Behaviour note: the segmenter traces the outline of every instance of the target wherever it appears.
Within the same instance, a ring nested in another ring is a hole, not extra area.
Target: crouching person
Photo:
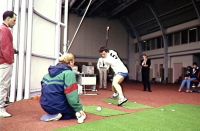
[[[78,93],[78,86],[76,81],[76,77],[74,71],[72,71],[72,67],[74,66],[75,58],[73,54],[69,53],[63,55],[59,58],[59,62],[58,64],[54,66],[50,66],[48,69],[48,74],[46,74],[43,78],[41,82],[42,89],[41,92],[40,104],[43,109],[47,114],[43,115],[40,119],[43,121],[53,121],[63,119],[65,120],[77,118],[78,122],[79,123],[83,123],[86,118],[86,114],[84,113],[82,103],[81,105]]]

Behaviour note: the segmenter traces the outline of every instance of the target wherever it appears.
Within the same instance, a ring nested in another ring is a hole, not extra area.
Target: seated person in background
[[[197,77],[199,69],[196,62],[195,63],[194,61],[193,66],[191,69],[188,65],[186,75],[184,80],[182,82],[180,87],[178,91],[181,92],[185,85],[187,86],[186,92],[192,92],[191,89],[191,83],[192,81],[197,79]]]
[[[198,87],[200,87],[200,71],[199,67],[197,67],[198,69],[197,79],[192,81],[192,86],[193,88]]]
[[[67,120],[70,119],[76,118],[78,119],[78,123],[83,123],[86,117],[86,115],[83,110],[83,107],[80,101],[77,89],[78,89],[76,78],[74,71],[72,71],[72,67],[74,66],[74,55],[70,53],[68,53],[63,55],[59,58],[59,62],[58,64],[54,66],[50,66],[48,69],[48,74],[46,74],[43,78],[41,82],[42,89],[41,90],[41,95],[40,104],[44,111],[48,113],[49,114],[43,115],[40,119],[43,121],[49,121],[63,119]]]

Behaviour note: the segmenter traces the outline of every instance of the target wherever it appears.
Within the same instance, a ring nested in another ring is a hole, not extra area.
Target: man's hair
[[[99,52],[100,53],[104,52],[102,51],[109,52],[108,48],[103,46],[104,47],[100,47]]]
[[[3,14],[3,20],[4,20],[9,17],[12,18],[17,15],[12,11],[5,11]]]

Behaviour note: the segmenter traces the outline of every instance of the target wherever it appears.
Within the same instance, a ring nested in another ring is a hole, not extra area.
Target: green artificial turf
[[[115,110],[107,108],[101,107],[101,109],[103,110],[99,111],[97,109],[98,106],[84,106],[84,108],[85,112],[90,113],[101,116],[112,116],[117,115],[126,114],[126,112],[118,111],[120,110]]]
[[[152,107],[145,105],[134,102],[129,101],[123,104],[123,106],[124,108],[129,109],[139,109],[148,108],[152,108]],[[113,99],[109,98],[104,101],[110,104],[117,105],[118,104],[118,100],[117,99]]]
[[[169,105],[171,106],[167,106],[159,108],[154,108],[150,109],[140,112],[122,115],[113,117],[109,117],[106,119],[101,120],[89,123],[85,123],[75,126],[59,129],[56,131],[200,131],[200,122],[199,124],[200,116],[200,106],[190,105]]]

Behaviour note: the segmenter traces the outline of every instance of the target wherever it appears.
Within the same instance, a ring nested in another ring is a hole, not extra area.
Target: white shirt
[[[115,51],[111,50],[110,49],[106,57],[104,59],[103,57],[105,64],[106,64],[110,65],[113,70],[115,73],[116,74],[120,72],[124,73],[128,73],[128,69],[126,67],[120,59]]]
[[[103,68],[108,70],[109,69],[109,65],[104,62],[104,58],[99,58],[97,64],[97,69]]]

